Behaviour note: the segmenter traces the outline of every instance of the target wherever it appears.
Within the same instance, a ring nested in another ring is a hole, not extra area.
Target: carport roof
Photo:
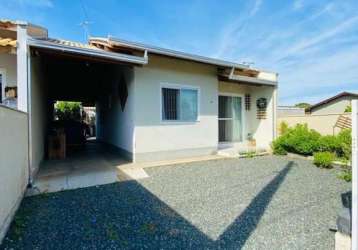
[[[120,53],[111,52],[100,49],[94,46],[89,44],[85,44],[66,40],[49,38],[29,38],[28,41],[29,46],[33,47],[58,51],[73,54],[83,55],[91,57],[95,57],[109,60],[114,61],[130,63],[140,65],[147,64],[147,56],[136,56]]]

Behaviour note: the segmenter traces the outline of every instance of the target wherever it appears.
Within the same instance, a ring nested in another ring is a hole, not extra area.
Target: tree
[[[303,108],[306,109],[310,107],[311,105],[308,103],[307,103],[301,102],[303,103],[299,103],[295,104],[295,107]]]
[[[55,104],[55,114],[59,121],[60,120],[71,120],[80,121],[81,119],[81,103],[79,102],[58,101],[57,101]]]

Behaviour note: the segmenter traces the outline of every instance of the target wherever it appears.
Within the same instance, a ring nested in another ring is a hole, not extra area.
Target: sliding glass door
[[[219,98],[219,142],[241,142],[243,139],[243,129],[242,102],[242,98],[238,96],[230,96],[220,95]]]

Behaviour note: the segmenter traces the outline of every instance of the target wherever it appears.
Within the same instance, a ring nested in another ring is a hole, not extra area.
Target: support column
[[[277,136],[277,106],[278,90],[278,86],[275,86],[273,94],[273,114],[272,112],[273,119],[273,123],[272,121],[273,127],[273,140],[275,140]]]
[[[17,28],[17,82],[17,86],[18,96],[17,103],[18,109],[24,112],[28,112],[28,81],[27,83],[28,76],[27,57],[28,53],[27,40],[27,31],[26,26],[18,25]]]

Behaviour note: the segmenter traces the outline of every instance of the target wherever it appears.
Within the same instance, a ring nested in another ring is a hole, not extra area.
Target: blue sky
[[[330,1],[314,0],[271,1],[257,0],[208,0],[174,1],[152,0],[117,0],[99,1],[83,0],[85,12],[80,0],[0,0],[0,17],[24,20],[47,27],[51,37],[81,41],[85,41],[84,30],[79,24],[87,18],[91,23],[89,27],[91,36],[105,36],[110,35],[187,52],[239,62],[254,62],[254,67],[265,69],[279,73],[279,104],[292,104],[303,101],[313,103],[342,91],[358,91],[358,0],[334,0]]]

